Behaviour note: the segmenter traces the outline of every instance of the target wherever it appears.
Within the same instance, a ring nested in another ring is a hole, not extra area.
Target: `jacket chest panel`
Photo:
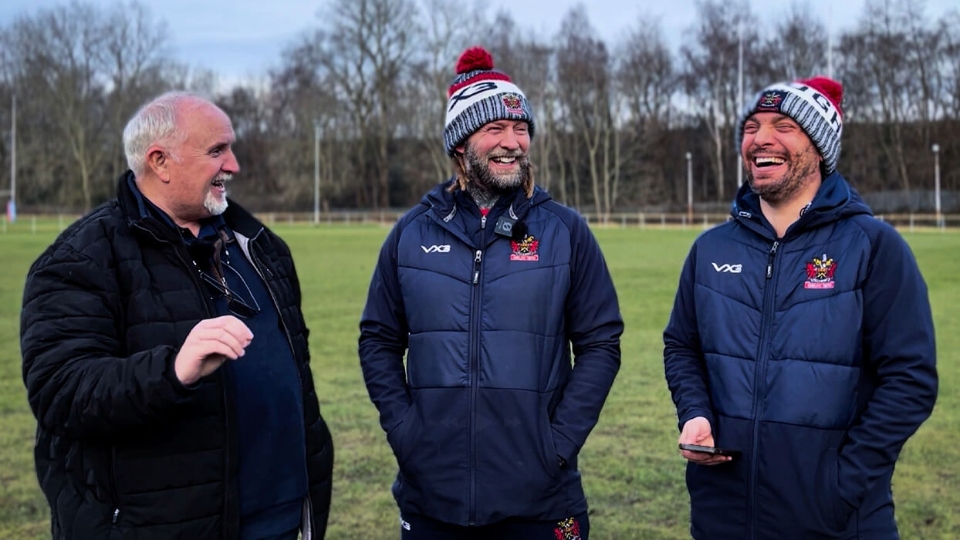
[[[698,253],[696,294],[698,309],[698,324],[705,349],[742,358],[755,358],[758,350],[766,350],[766,358],[804,360],[849,365],[859,364],[858,339],[848,337],[859,335],[863,312],[862,282],[870,247],[859,235],[833,232],[779,245],[771,257],[771,246],[758,242],[702,242]],[[768,347],[757,346],[760,337]]]

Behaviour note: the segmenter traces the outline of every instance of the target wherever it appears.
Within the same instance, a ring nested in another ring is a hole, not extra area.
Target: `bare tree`
[[[303,35],[283,52],[280,66],[270,73],[270,88],[268,122],[271,138],[278,142],[268,158],[283,190],[283,201],[295,207],[303,201],[312,199],[315,181],[320,183],[320,205],[326,208],[332,203],[338,206],[355,205],[360,175],[357,161],[346,158],[356,153],[351,150],[351,141],[359,139],[345,101],[339,98],[336,83],[322,59],[331,52],[324,48],[328,43],[320,30]]]
[[[590,181],[593,203],[597,211],[605,221],[608,217],[614,203],[613,199],[617,169],[616,129],[613,120],[613,88],[610,56],[605,43],[596,36],[596,32],[590,25],[583,4],[578,4],[569,10],[562,21],[556,47],[557,57],[558,97],[567,116],[571,132],[570,142],[574,147],[582,145],[586,153],[586,162],[579,165],[584,168]]]
[[[624,160],[632,166],[626,171],[635,181],[630,183],[636,192],[636,200],[642,206],[654,199],[662,199],[666,191],[664,159],[677,151],[661,147],[658,143],[669,126],[669,118],[676,77],[670,52],[667,48],[658,20],[650,15],[641,14],[637,22],[629,31],[624,42],[620,44],[616,69],[617,93],[626,101],[622,129],[630,136]]]
[[[886,170],[894,171],[897,186],[909,192],[911,188],[911,165],[907,148],[912,140],[929,141],[929,131],[935,112],[934,89],[941,85],[932,75],[934,71],[929,51],[938,49],[940,37],[926,29],[932,26],[924,18],[921,0],[869,0],[865,6],[862,21],[857,31],[842,38],[842,49],[847,51],[841,65],[843,79],[848,83],[846,104],[848,118],[853,114],[858,120],[870,122],[874,129],[873,142],[882,150],[875,175],[883,179]],[[878,187],[885,187],[882,181]]]
[[[356,160],[370,166],[360,184],[370,189],[359,193],[358,204],[381,208],[390,206],[389,167],[389,146],[398,129],[398,119],[394,116],[392,108],[399,100],[400,81],[405,77],[412,52],[413,39],[418,31],[418,7],[410,0],[333,0],[329,14],[322,18],[330,33],[326,34],[328,54],[321,60],[336,85],[337,98],[350,109],[361,145]]]
[[[943,79],[942,93],[939,97],[942,101],[943,105],[942,109],[946,117],[956,119],[960,118],[960,11],[954,10],[941,20],[938,32],[943,36],[941,53],[936,56],[940,59],[939,71]]]
[[[483,24],[483,16],[476,7],[470,8],[443,0],[423,0],[423,24],[424,34],[421,41],[422,47],[414,71],[418,75],[411,78],[407,90],[412,102],[418,105],[417,110],[409,116],[410,133],[420,139],[432,165],[434,182],[449,175],[450,159],[445,152],[441,135],[445,120],[445,100],[447,91],[455,76],[454,70],[459,54],[469,46],[477,28]]]
[[[108,132],[118,139],[126,122],[134,113],[138,106],[160,92],[169,89],[167,76],[173,65],[165,59],[170,56],[166,39],[168,32],[165,22],[154,22],[148,9],[140,3],[132,2],[126,5],[118,5],[106,13],[105,23],[107,30],[104,43],[103,60],[104,75],[110,78],[107,87],[110,114]],[[110,156],[111,178],[116,178],[128,165],[121,151]]]
[[[159,74],[167,64],[161,57],[164,32],[161,27],[149,25],[147,11],[137,3],[105,10],[92,5],[74,3],[36,12],[35,16],[18,18],[0,37],[9,52],[7,76],[20,95],[25,117],[33,118],[24,135],[26,157],[47,162],[28,169],[37,181],[35,195],[46,200],[89,208],[97,201],[113,193],[113,177],[122,167],[119,128],[141,98],[162,89],[162,78]],[[43,141],[42,134],[56,137],[56,141]]]
[[[745,57],[749,56],[752,44],[759,42],[752,16],[745,1],[725,2],[718,0],[697,1],[698,21],[689,33],[697,38],[681,48],[681,57],[685,65],[682,76],[683,88],[691,97],[691,105],[710,134],[709,145],[713,158],[712,165],[718,201],[725,201],[725,172],[728,165],[740,166],[739,161],[726,158],[732,147],[734,123],[740,111],[736,102],[738,74],[738,39],[742,39]]]
[[[815,18],[808,6],[794,2],[785,18],[778,22],[771,36],[765,41],[759,53],[753,57],[752,69],[757,75],[769,80],[794,80],[809,77],[826,71],[827,46],[829,42],[826,29],[823,23]]]

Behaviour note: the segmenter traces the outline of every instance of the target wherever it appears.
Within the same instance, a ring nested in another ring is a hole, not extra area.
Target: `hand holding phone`
[[[682,444],[678,445],[680,449],[692,452],[697,452],[722,456],[727,456],[735,458],[740,457],[741,453],[739,450],[726,449],[714,447],[691,444]]]

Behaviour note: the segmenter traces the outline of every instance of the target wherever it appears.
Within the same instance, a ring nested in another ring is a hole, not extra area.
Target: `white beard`
[[[232,178],[232,175],[221,174],[217,179],[224,183],[224,192],[222,201],[218,200],[212,192],[208,190],[205,196],[203,206],[210,214],[212,216],[220,215],[224,213],[228,206],[226,187],[226,182]]]
[[[204,201],[204,208],[213,216],[223,214],[229,205],[225,195],[223,201],[218,201],[213,194],[208,192]]]

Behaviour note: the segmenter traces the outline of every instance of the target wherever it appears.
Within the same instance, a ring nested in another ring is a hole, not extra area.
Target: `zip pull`
[[[485,225],[487,220],[487,216],[486,215],[482,215],[481,220],[481,228],[482,230],[485,229]]]
[[[115,508],[114,513],[113,511],[112,522],[114,524],[116,524],[118,520],[120,512],[120,508]]]
[[[772,246],[769,252],[767,269],[766,270],[766,278],[769,279],[772,277],[773,264],[773,260],[776,254],[777,250],[779,246],[779,242],[775,241]]]
[[[473,279],[473,283],[475,286],[478,282],[479,276],[479,269],[482,257],[482,251],[477,249],[475,257],[475,271]]]

